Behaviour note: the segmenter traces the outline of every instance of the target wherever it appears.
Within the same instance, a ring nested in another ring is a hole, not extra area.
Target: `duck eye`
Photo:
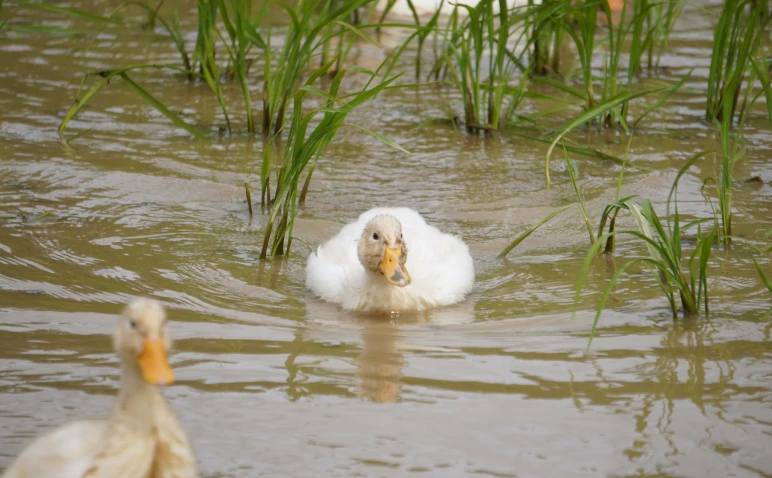
[[[133,320],[130,320],[129,324],[132,329],[136,329],[136,321],[132,319]]]
[[[378,240],[379,238],[378,234],[377,233],[373,233],[373,236],[372,236],[374,240]]]

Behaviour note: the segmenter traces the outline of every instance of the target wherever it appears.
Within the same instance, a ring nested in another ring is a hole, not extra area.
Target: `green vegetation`
[[[647,247],[650,256],[629,260],[617,269],[610,279],[599,301],[592,327],[590,341],[594,334],[602,311],[613,288],[621,275],[630,267],[636,264],[641,264],[651,269],[669,304],[674,318],[678,317],[676,293],[678,294],[684,315],[690,316],[699,315],[700,303],[704,304],[705,315],[709,312],[708,297],[707,268],[715,236],[715,231],[703,232],[700,225],[707,220],[698,220],[682,226],[677,205],[677,186],[681,177],[704,153],[692,157],[679,172],[671,189],[667,205],[670,206],[670,198],[674,198],[674,215],[663,224],[649,200],[645,199],[640,201],[640,205],[632,202],[632,198],[618,200],[608,206],[601,220],[600,230],[604,230],[605,220],[613,210],[614,220],[618,211],[622,209],[629,211],[633,215],[639,230],[613,230],[613,220],[610,224],[610,231],[600,236],[589,249],[582,267],[576,287],[575,308],[579,299],[593,261],[605,242],[607,251],[611,249],[609,240],[618,235],[629,235],[642,241]],[[682,259],[684,255],[682,240],[682,231],[697,227],[696,244],[686,263]]]
[[[508,11],[505,0],[483,0],[475,7],[460,3],[455,6],[446,28],[442,33],[445,39],[445,54],[433,68],[434,73],[445,67],[450,82],[457,87],[462,97],[465,128],[471,133],[502,130],[507,126],[523,96],[528,77],[523,74],[516,85],[511,84],[512,75],[519,66],[522,71],[522,58],[525,52],[515,53],[519,46],[510,44],[511,38],[517,38],[527,14],[516,10]]]
[[[626,261],[611,277],[598,303],[592,333],[609,296],[622,273],[639,264],[652,270],[673,314],[696,315],[709,310],[708,267],[715,242],[728,249],[732,241],[732,200],[736,166],[749,147],[743,136],[744,124],[760,109],[752,106],[762,99],[772,128],[772,83],[768,45],[770,14],[767,1],[727,0],[716,14],[715,40],[708,78],[701,86],[690,71],[665,83],[658,78],[660,60],[686,2],[682,0],[634,0],[613,13],[605,0],[545,0],[508,8],[507,0],[482,0],[470,3],[440,2],[453,7],[449,16],[437,10],[421,17],[414,1],[406,0],[412,19],[386,19],[394,0],[328,0],[268,1],[255,8],[251,0],[196,0],[196,26],[187,38],[176,13],[162,1],[151,4],[129,0],[104,13],[20,0],[0,1],[0,33],[32,31],[56,34],[82,34],[86,29],[26,25],[15,19],[16,9],[43,9],[92,27],[85,50],[105,31],[140,30],[122,15],[138,10],[151,34],[161,35],[175,50],[173,65],[149,61],[85,74],[75,100],[63,116],[58,132],[63,136],[69,124],[99,91],[119,79],[147,104],[199,141],[213,140],[217,130],[262,139],[260,154],[255,157],[255,172],[259,169],[263,223],[262,260],[291,252],[294,221],[307,199],[316,164],[341,127],[355,127],[395,148],[405,151],[378,133],[345,123],[351,111],[390,88],[426,87],[422,82],[440,83],[436,89],[452,111],[453,121],[472,135],[512,137],[545,145],[544,174],[547,185],[551,184],[550,161],[555,148],[563,148],[566,172],[576,198],[519,235],[499,256],[503,258],[541,226],[566,211],[580,211],[590,245],[576,286],[578,299],[596,255],[617,253],[617,237],[631,237],[645,246],[649,255]],[[705,119],[719,131],[721,146],[713,177],[704,180],[717,205],[714,216],[685,223],[678,211],[677,182],[705,153],[697,153],[680,166],[662,215],[650,200],[620,194],[627,163],[593,141],[578,142],[578,130],[584,139],[606,130],[626,138],[628,151],[645,118],[682,90],[689,79],[689,93],[705,94]],[[173,72],[167,81],[200,84],[218,102],[222,125],[199,124],[175,111],[143,86],[139,74],[150,71]],[[615,199],[606,205],[595,229],[578,181],[579,163],[568,159],[569,153],[621,164]],[[389,29],[408,31],[375,71],[358,66],[350,53],[362,45],[378,46],[378,35]],[[408,67],[404,54],[415,55],[415,84],[406,84],[402,75]],[[771,251],[757,250],[753,260],[763,283],[772,290],[758,259]],[[551,107],[533,113],[527,107],[547,101]],[[620,230],[619,223],[629,216],[636,228]],[[281,19],[269,18],[269,8],[279,12]],[[244,185],[252,215],[250,185]],[[685,230],[696,239],[683,240]]]
[[[728,116],[730,123],[735,116],[744,82],[750,88],[753,81],[746,81],[746,73],[755,59],[769,22],[769,2],[750,0],[725,0],[716,27],[714,37],[714,45],[708,81],[707,92],[706,119],[710,122],[716,121],[721,122]],[[740,111],[740,116],[744,115],[744,111]]]
[[[267,139],[277,134],[284,125],[288,103],[307,69],[317,55],[336,37],[343,41],[342,32],[331,30],[332,24],[337,24],[357,34],[359,38],[372,41],[358,29],[345,22],[349,15],[358,8],[365,4],[368,0],[356,0],[349,2],[342,2],[342,6],[335,8],[332,2],[318,0],[298,1],[294,9],[282,4],[290,17],[291,21],[281,53],[274,62],[270,47],[266,50],[263,97],[264,102],[263,117],[263,137]],[[321,14],[316,13],[321,8]]]
[[[314,80],[326,73],[336,60],[335,58],[314,73],[294,96],[294,111],[288,128],[287,145],[283,155],[283,162],[278,173],[276,192],[272,201],[260,257],[264,259],[269,255],[273,256],[289,253],[292,241],[292,230],[298,207],[303,202],[313,170],[313,165],[309,172],[304,186],[298,198],[298,191],[301,174],[312,159],[315,163],[320,153],[332,139],[350,112],[359,105],[375,96],[394,81],[397,77],[391,77],[369,88],[370,82],[376,80],[376,73],[370,73],[370,80],[364,89],[344,101],[337,97],[339,88],[347,70],[338,71],[331,84],[328,92],[324,92],[313,86]],[[261,182],[263,189],[263,197],[267,198],[271,194],[268,188],[271,162],[271,148],[267,147],[265,151],[261,173]],[[304,114],[303,105],[305,97],[310,93],[326,100],[325,106]],[[361,127],[356,127],[375,136],[391,146],[400,149],[397,145],[377,134]],[[322,115],[321,119],[311,131],[306,135],[310,125],[317,115]]]

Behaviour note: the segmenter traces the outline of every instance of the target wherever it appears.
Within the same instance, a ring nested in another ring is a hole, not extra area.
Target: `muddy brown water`
[[[74,418],[106,414],[116,390],[119,369],[109,341],[118,310],[134,296],[151,296],[167,306],[176,342],[171,360],[179,381],[164,392],[190,433],[204,476],[772,476],[772,365],[770,300],[745,249],[715,250],[710,264],[711,318],[674,322],[654,279],[643,269],[628,275],[614,291],[591,349],[586,353],[587,335],[602,285],[625,259],[645,254],[641,246],[622,239],[615,257],[596,260],[575,319],[571,313],[575,282],[588,242],[581,218],[575,211],[541,229],[501,262],[495,258],[509,240],[549,212],[575,199],[562,162],[555,157],[552,188],[544,186],[542,145],[507,136],[492,140],[470,136],[443,125],[417,126],[459,108],[459,98],[451,89],[434,87],[392,91],[354,113],[350,120],[385,134],[413,153],[407,157],[356,131],[343,129],[319,161],[307,203],[296,223],[295,236],[315,246],[370,206],[412,206],[439,228],[461,235],[471,247],[478,275],[473,293],[462,304],[416,316],[373,317],[343,312],[314,298],[304,287],[305,248],[298,240],[287,259],[260,263],[258,251],[265,216],[247,214],[242,182],[259,182],[260,145],[242,134],[216,139],[222,117],[205,87],[162,72],[136,73],[134,77],[172,108],[211,131],[213,140],[193,141],[118,81],[96,95],[66,134],[86,133],[65,145],[55,133],[84,73],[141,62],[179,62],[163,35],[127,29],[104,33],[89,47],[89,37],[0,32],[0,382],[0,471],[35,436]],[[701,122],[712,35],[709,15],[687,6],[657,77],[672,82],[694,67],[691,89],[652,114],[634,136],[622,192],[652,198],[661,212],[677,167],[697,150],[719,150],[716,132]],[[736,168],[734,232],[762,246],[772,223],[772,135],[761,107],[749,119],[747,156]],[[572,155],[580,170],[579,181],[594,223],[615,192],[619,166]],[[684,176],[679,193],[679,210],[690,217],[709,217],[711,210],[699,188],[715,167],[708,159]],[[9,7],[15,23],[87,28],[85,24],[49,12]],[[577,140],[621,156],[628,138],[617,132],[587,132]],[[362,63],[381,61],[383,50],[363,47],[355,52]],[[183,10],[183,28],[194,32],[195,11]],[[243,113],[234,108],[235,128],[244,130]],[[542,105],[526,102],[524,111],[537,112]],[[402,67],[409,70],[414,52],[406,56]],[[238,103],[235,85],[227,93]]]

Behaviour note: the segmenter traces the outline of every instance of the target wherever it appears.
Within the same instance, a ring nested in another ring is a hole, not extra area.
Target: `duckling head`
[[[171,337],[167,329],[166,315],[163,308],[158,302],[148,299],[137,299],[128,305],[121,314],[114,337],[114,348],[124,364],[137,366],[146,382],[152,385],[168,385],[174,382],[174,375],[168,363],[167,353],[171,346]]]
[[[382,274],[390,284],[402,287],[411,284],[411,278],[405,266],[407,258],[407,247],[403,239],[401,222],[395,217],[390,215],[378,215],[368,221],[358,242],[357,254],[360,262],[366,270]]]

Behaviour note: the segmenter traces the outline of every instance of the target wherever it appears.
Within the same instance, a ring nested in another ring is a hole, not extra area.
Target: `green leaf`
[[[148,103],[173,122],[177,126],[187,131],[198,139],[204,139],[205,135],[197,129],[187,123],[180,117],[171,111],[165,106],[136,83],[124,72],[121,72],[120,75],[126,83],[130,86]]]
[[[656,88],[635,93],[625,92],[619,94],[605,102],[595,107],[581,115],[577,118],[566,123],[557,130],[558,134],[549,147],[545,160],[545,177],[548,185],[551,183],[549,173],[549,165],[552,152],[555,146],[564,136],[577,127],[582,125],[594,118],[622,104],[643,96],[660,91],[665,88]]]
[[[552,212],[533,226],[528,229],[519,236],[498,255],[496,259],[501,259],[505,258],[507,254],[541,226],[571,207],[578,204],[574,202],[557,210]]]
[[[755,257],[751,256],[754,262],[761,279],[766,288],[772,293],[772,280],[768,277]]]

